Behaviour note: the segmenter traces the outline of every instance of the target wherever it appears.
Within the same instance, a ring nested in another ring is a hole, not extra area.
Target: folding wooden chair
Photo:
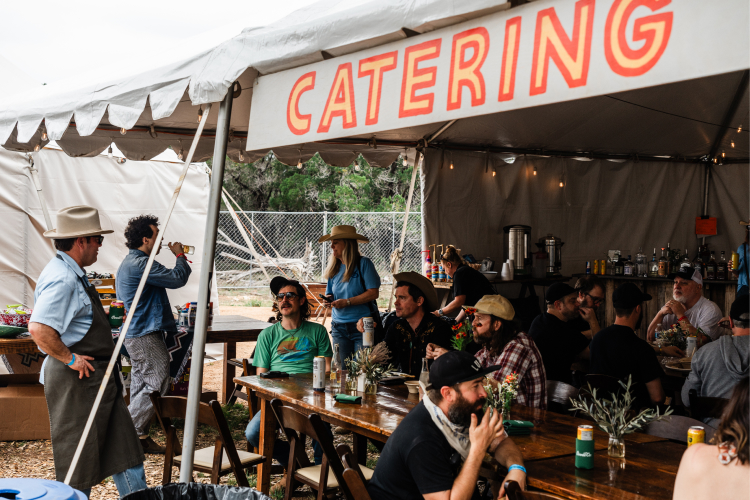
[[[345,444],[341,444],[336,447],[336,450],[343,463],[344,467],[343,477],[347,487],[352,496],[350,500],[371,500],[368,492],[366,488],[366,479],[351,449]]]
[[[688,429],[693,426],[699,426],[704,428],[705,432],[705,442],[708,443],[714,435],[716,429],[698,420],[689,417],[672,415],[667,420],[651,423],[643,429],[646,434],[657,436],[686,443]]]
[[[244,392],[244,386],[235,383],[235,387],[226,404],[234,404],[238,398],[248,402],[248,407],[250,414],[250,418],[252,418],[258,410],[258,406],[257,397],[253,394]],[[253,357],[245,359],[231,359],[227,363],[240,368],[242,368],[242,376],[256,375],[256,368],[253,364]]]
[[[504,482],[505,493],[508,500],[565,500],[564,497],[559,496],[548,493],[538,492],[523,491],[518,482],[510,480]]]
[[[219,433],[214,446],[196,450],[194,454],[193,467],[195,471],[211,474],[211,484],[218,484],[219,478],[230,473],[234,473],[238,486],[249,486],[244,470],[266,461],[264,456],[236,449],[220,404],[214,400],[209,404],[201,402],[199,407],[198,422],[216,429]],[[187,404],[187,397],[163,397],[157,392],[152,392],[150,396],[158,419],[167,438],[164,464],[163,485],[169,484],[171,480],[172,468],[175,465],[179,467],[182,461],[181,453],[182,447],[177,436],[176,430],[170,419],[176,418],[185,419]]]
[[[571,385],[560,381],[546,380],[547,402],[547,410],[566,415],[570,415],[568,409],[572,407],[570,400],[570,398],[575,398],[578,393],[578,389]]]
[[[696,389],[691,389],[689,392],[689,397],[690,409],[692,417],[701,421],[708,418],[713,418],[720,419],[725,408],[729,401],[729,399],[712,397],[698,397]]]
[[[290,500],[299,483],[305,484],[317,492],[317,500],[322,500],[329,494],[340,488],[347,498],[353,498],[343,478],[344,466],[338,455],[319,415],[313,414],[307,416],[289,407],[285,407],[280,399],[273,399],[270,404],[272,409],[281,428],[285,434],[290,445],[290,454],[287,468],[284,500]],[[305,450],[306,436],[309,436],[321,445],[323,452],[323,457],[321,465],[313,465],[309,460]],[[362,471],[364,477],[368,479],[372,477],[373,471],[364,467]]]

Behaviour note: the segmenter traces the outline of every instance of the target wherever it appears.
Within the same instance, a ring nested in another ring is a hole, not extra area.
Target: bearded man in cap
[[[477,484],[479,470],[485,453],[492,453],[501,465],[508,469],[507,480],[515,480],[524,488],[526,475],[521,452],[504,431],[500,414],[494,411],[482,411],[487,395],[482,384],[483,376],[500,368],[495,366],[483,368],[477,359],[466,351],[450,351],[434,361],[430,369],[430,381],[425,397],[402,421],[386,443],[373,476],[368,485],[368,492],[373,500],[468,500],[478,495]],[[499,494],[503,498],[502,488]]]
[[[518,383],[517,403],[525,406],[546,409],[546,374],[541,355],[534,342],[530,337],[520,330],[520,325],[515,319],[515,310],[507,299],[500,295],[486,295],[475,304],[474,308],[465,308],[468,314],[474,309],[472,325],[474,340],[483,347],[475,355],[483,367],[494,366],[501,367],[489,376],[492,383],[496,386],[504,381],[507,376],[515,373]],[[431,344],[427,350],[427,357],[434,359],[448,352]]]
[[[98,210],[87,206],[75,206],[62,209],[57,213],[57,228],[44,233],[45,237],[53,239],[57,253],[40,274],[35,293],[35,306],[29,324],[29,331],[40,350],[48,355],[43,364],[40,380],[44,385],[50,420],[56,480],[64,481],[115,347],[109,322],[95,287],[88,282],[84,268],[95,263],[105,235],[114,231],[101,229]],[[68,485],[89,495],[91,488],[111,475],[121,496],[147,487],[143,465],[144,454],[122,394],[119,376],[116,371],[109,379],[75,470]]]

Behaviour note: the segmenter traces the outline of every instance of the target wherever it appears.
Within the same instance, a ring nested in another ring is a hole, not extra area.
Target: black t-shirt
[[[415,332],[406,319],[400,319],[390,326],[385,337],[385,341],[391,354],[391,363],[405,373],[418,376],[421,370],[421,363],[426,354],[427,343],[433,343],[443,348],[451,350],[451,339],[453,332],[449,324],[427,311]]]
[[[645,406],[653,406],[646,387],[646,383],[661,377],[664,373],[658,361],[655,351],[646,341],[639,338],[630,327],[619,325],[613,325],[599,331],[593,338],[590,345],[590,374],[605,374],[627,382],[628,375],[632,373],[634,385],[632,389],[636,399],[636,404],[632,409],[638,409]]]
[[[450,490],[457,475],[461,459],[460,454],[451,447],[431,418],[421,401],[403,420],[387,441],[378,461],[374,474],[368,485],[368,492],[373,500],[423,500],[423,495]]]
[[[589,339],[573,327],[569,322],[565,322],[550,313],[545,312],[535,318],[530,327],[528,333],[534,341],[542,357],[546,373],[547,380],[561,381],[569,384],[573,384],[571,366],[574,362],[577,355],[583,351],[589,344]]]
[[[454,286],[453,284],[454,296],[466,295],[464,306],[474,306],[484,295],[495,295],[494,288],[487,278],[480,272],[467,265],[461,265],[455,272],[453,278]]]
[[[569,326],[577,331],[582,332],[591,330],[591,325],[585,320],[580,316],[568,322]]]

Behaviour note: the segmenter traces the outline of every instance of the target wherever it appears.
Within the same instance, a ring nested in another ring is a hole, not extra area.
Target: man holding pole
[[[35,292],[35,307],[29,323],[29,331],[40,349],[47,354],[40,379],[44,385],[50,420],[53,451],[57,481],[63,481],[66,476],[115,347],[107,315],[104,310],[95,287],[88,282],[84,268],[95,263],[105,235],[114,231],[101,229],[98,210],[87,206],[75,206],[62,209],[57,213],[57,228],[44,233],[45,237],[53,239],[57,253],[40,275]],[[90,431],[77,464],[68,484],[89,496],[92,487],[111,475],[121,496],[145,488],[144,455],[122,395],[119,374],[115,373],[108,381]]]

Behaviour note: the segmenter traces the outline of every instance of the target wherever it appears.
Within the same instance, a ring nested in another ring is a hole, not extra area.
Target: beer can
[[[600,262],[600,275],[605,275],[606,271],[606,261],[605,259],[601,259]]]
[[[594,260],[593,263],[593,269],[592,273],[595,275],[599,274],[599,262],[598,260]]]
[[[316,356],[313,361],[313,390],[317,392],[325,392],[325,379],[326,381],[325,372],[326,368],[325,357],[321,356]]]
[[[705,432],[704,427],[700,426],[693,426],[689,428],[687,436],[687,448],[697,443],[705,443]]]
[[[594,465],[594,452],[595,450],[593,434],[593,426],[587,425],[580,425],[577,430],[576,446],[575,467],[581,469],[593,469]]]
[[[362,343],[363,347],[372,347],[374,344],[374,319],[371,317],[364,317],[363,322],[364,330]]]
[[[108,318],[109,322],[112,327],[117,328],[123,324],[125,311],[124,307],[124,303],[119,301],[113,301],[110,305],[109,313]]]
[[[592,262],[588,261],[586,263],[586,275],[591,274],[591,263]]]

